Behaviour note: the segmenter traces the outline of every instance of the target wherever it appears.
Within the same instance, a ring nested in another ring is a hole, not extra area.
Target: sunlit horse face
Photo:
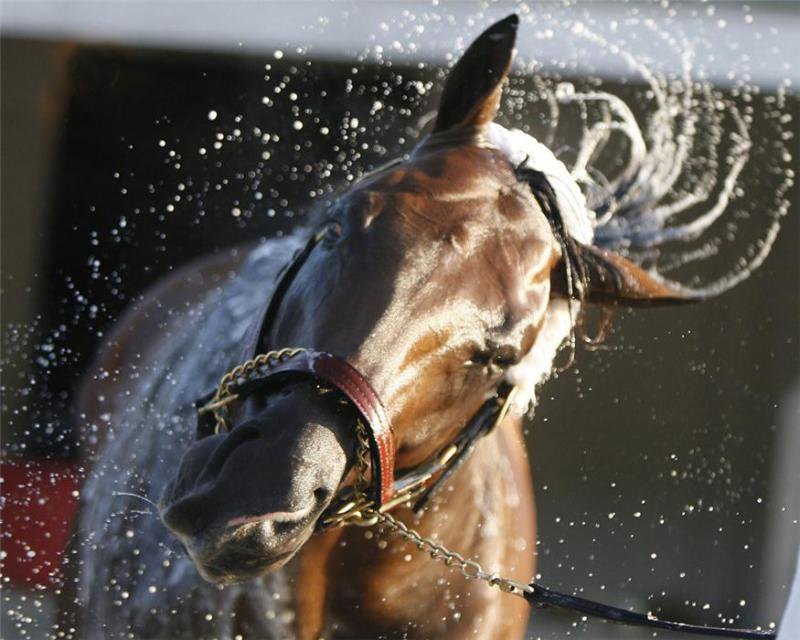
[[[421,462],[449,440],[477,409],[508,367],[533,347],[551,296],[551,273],[562,255],[546,218],[508,160],[485,140],[485,128],[495,115],[512,54],[517,20],[510,18],[494,26],[477,39],[449,75],[434,130],[409,159],[356,184],[328,211],[326,237],[314,250],[288,289],[267,339],[270,345],[306,347],[343,356],[369,379],[388,409],[398,447],[397,467],[401,469]],[[273,395],[249,398],[241,421],[230,434],[201,439],[185,455],[175,480],[162,497],[162,518],[183,542],[203,576],[214,581],[241,581],[283,565],[312,534],[316,522],[347,475],[354,447],[353,412],[330,393],[320,393],[313,381],[297,379]]]

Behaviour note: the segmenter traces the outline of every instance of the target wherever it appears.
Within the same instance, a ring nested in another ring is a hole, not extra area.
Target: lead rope
[[[713,627],[661,620],[650,614],[642,614],[557,592],[533,583],[526,584],[485,571],[479,563],[447,548],[442,544],[422,535],[388,513],[375,508],[367,497],[369,489],[370,448],[366,428],[360,420],[354,426],[357,440],[356,461],[357,472],[356,490],[368,505],[352,515],[345,523],[365,527],[380,525],[425,552],[434,560],[457,569],[466,580],[478,579],[504,592],[524,598],[530,605],[553,606],[624,624],[644,626],[711,636],[750,639],[775,638],[775,631]]]

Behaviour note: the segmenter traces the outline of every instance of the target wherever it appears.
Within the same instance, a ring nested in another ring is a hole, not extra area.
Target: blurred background
[[[764,235],[772,220],[787,212],[771,254],[756,274],[728,294],[699,306],[618,314],[603,350],[580,350],[575,366],[545,386],[526,430],[539,514],[539,574],[545,585],[640,611],[660,607],[662,618],[742,626],[776,624],[788,595],[799,537],[800,453],[800,272],[797,188],[785,183],[797,157],[800,10],[792,2],[708,3],[294,3],[4,2],[0,10],[0,185],[2,192],[2,432],[3,451],[2,638],[45,637],[50,628],[59,551],[68,536],[81,473],[81,425],[71,410],[73,394],[99,340],[129,303],[162,275],[192,258],[288,231],[359,174],[413,147],[434,107],[445,69],[481,29],[514,9],[522,14],[518,61],[502,111],[502,123],[543,132],[551,108],[536,90],[541,81],[604,89],[623,98],[642,122],[652,95],[623,55],[593,56],[574,35],[581,23],[664,74],[679,74],[682,53],[693,50],[692,73],[735,104],[751,107],[752,156],[739,179],[735,200],[712,232],[730,241],[717,258],[693,264],[688,272],[710,281]],[[639,638],[649,634],[567,614],[535,612],[529,637]],[[672,50],[654,32],[675,40]]]

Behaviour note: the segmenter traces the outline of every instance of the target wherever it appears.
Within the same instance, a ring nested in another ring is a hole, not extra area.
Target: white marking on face
[[[515,365],[506,372],[506,379],[509,384],[518,385],[519,389],[513,401],[511,410],[516,414],[523,415],[535,404],[535,390],[537,385],[547,380],[551,376],[554,360],[561,346],[568,337],[574,320],[570,315],[569,306],[566,300],[557,299],[549,302],[541,329],[528,353]],[[577,314],[578,305],[573,303],[573,313]]]

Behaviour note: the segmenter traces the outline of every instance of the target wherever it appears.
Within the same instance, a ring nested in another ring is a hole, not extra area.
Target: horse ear
[[[574,260],[579,262],[585,286],[584,298],[587,302],[605,305],[635,307],[681,304],[703,300],[704,295],[645,270],[631,261],[617,254],[597,247],[574,243]],[[565,294],[565,280],[563,266],[559,274],[551,278],[554,292]]]
[[[508,74],[513,54],[519,18],[516,14],[512,14],[491,26],[474,41],[449,73],[439,107],[434,132],[439,132],[458,127],[482,126],[492,121],[499,107],[503,83]]]

